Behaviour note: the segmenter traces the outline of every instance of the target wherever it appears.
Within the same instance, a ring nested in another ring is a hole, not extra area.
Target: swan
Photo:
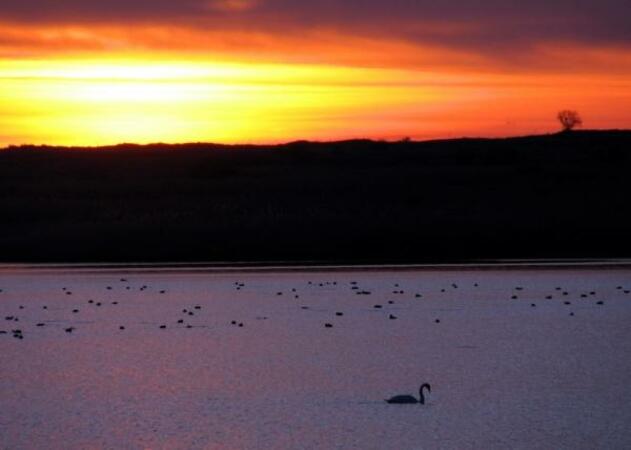
[[[410,395],[398,395],[384,401],[390,404],[425,404],[425,399],[423,391],[426,388],[428,392],[432,392],[429,383],[425,383],[420,386],[419,391],[419,399],[417,400],[414,396]]]

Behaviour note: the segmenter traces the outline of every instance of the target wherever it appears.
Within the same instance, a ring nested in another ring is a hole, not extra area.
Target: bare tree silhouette
[[[576,127],[582,125],[582,120],[577,111],[569,110],[563,110],[558,113],[557,117],[563,128],[563,132],[568,132],[572,130]]]

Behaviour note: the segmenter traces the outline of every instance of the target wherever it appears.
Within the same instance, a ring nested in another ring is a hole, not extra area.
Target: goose
[[[429,383],[423,383],[419,389],[419,399],[417,400],[414,396],[410,395],[398,395],[390,398],[384,401],[390,404],[425,404],[425,399],[423,391],[426,388],[428,392],[432,392]]]

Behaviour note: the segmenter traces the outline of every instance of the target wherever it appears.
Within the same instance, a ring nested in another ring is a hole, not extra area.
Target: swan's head
[[[427,389],[428,392],[431,392],[431,386],[428,384],[430,383],[424,383],[420,386],[419,391],[419,404],[424,404],[425,402],[425,400],[423,392],[424,389]]]

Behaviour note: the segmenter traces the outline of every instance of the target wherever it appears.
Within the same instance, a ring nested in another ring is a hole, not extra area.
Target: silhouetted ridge
[[[423,142],[389,142],[362,140],[331,142],[296,142],[275,146],[234,146],[202,143],[134,145],[130,144],[86,149],[39,146],[13,147],[0,152],[0,259],[7,261],[253,261],[273,260],[339,262],[433,262],[508,257],[603,257],[630,256],[631,214],[628,207],[628,179],[631,167],[631,131],[578,131],[550,135],[500,139],[464,139]]]

